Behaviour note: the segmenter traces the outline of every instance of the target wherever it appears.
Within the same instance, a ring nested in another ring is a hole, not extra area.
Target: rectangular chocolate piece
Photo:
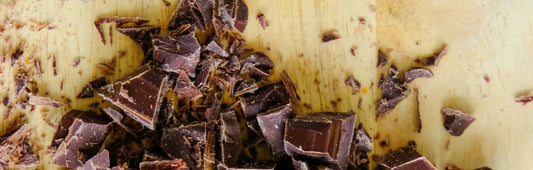
[[[444,108],[441,112],[443,116],[444,122],[444,127],[450,134],[454,136],[458,136],[462,135],[465,129],[470,126],[470,125],[474,120],[475,122],[475,118],[459,110],[452,109],[448,108]]]
[[[151,130],[155,130],[155,125],[161,102],[168,85],[168,76],[163,73],[163,72],[148,65],[144,65],[136,70],[128,74],[114,84],[110,84],[104,87],[99,90],[99,95],[119,107],[129,116]]]
[[[152,35],[152,42],[154,50],[154,58],[163,70],[169,72],[173,72],[178,73],[182,70],[186,71],[190,77],[196,77],[196,67],[200,60],[200,53],[201,47],[196,38],[195,33],[191,33],[175,37],[161,37],[156,35]]]
[[[298,159],[301,159],[305,161],[310,161],[321,164],[333,169],[346,169],[352,140],[355,123],[355,118],[354,113],[321,112],[323,113],[311,113],[297,116],[292,119],[287,120],[285,129],[284,144],[285,150],[289,156],[293,156]]]
[[[220,118],[221,124],[221,151],[222,163],[229,165],[236,163],[240,153],[242,149],[239,122],[236,116],[235,112],[231,111],[229,112],[221,113],[221,120]]]
[[[257,115],[256,119],[261,131],[267,142],[270,146],[272,151],[275,158],[279,158],[286,155],[283,140],[284,136],[283,135],[285,131],[285,124],[286,120],[290,118],[292,108],[292,104],[287,104],[270,110],[264,113]]]
[[[239,97],[244,114],[247,117],[254,117],[258,114],[266,111],[269,109],[275,108],[289,103],[290,97],[287,91],[282,83],[275,83],[264,86],[260,88],[252,94],[244,94]]]
[[[161,148],[172,158],[179,159],[183,159],[186,164],[192,169],[198,170],[203,169],[204,165],[203,158],[202,158],[205,147],[206,141],[206,136],[207,132],[206,123],[200,123],[177,127],[171,128],[164,128],[161,140]]]
[[[431,170],[437,170],[424,156],[420,155],[417,151],[410,147],[403,147],[389,153],[384,157],[383,161],[378,164],[376,170],[412,170],[416,169]]]

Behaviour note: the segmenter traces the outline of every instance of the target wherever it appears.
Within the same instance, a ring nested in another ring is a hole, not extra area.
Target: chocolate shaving
[[[438,66],[438,64],[444,55],[446,55],[447,51],[446,45],[445,47],[444,45],[443,47],[429,57],[424,58],[420,59],[416,59],[415,62],[420,63],[426,66]]]
[[[111,17],[109,18],[100,18],[94,21],[94,23],[100,35],[101,39],[101,41],[105,44],[106,44],[105,35],[104,37],[103,29],[101,25],[105,23],[109,23],[113,22],[115,23],[117,28],[137,27],[144,26],[147,22],[148,24],[149,20],[143,18],[135,17]],[[111,38],[110,41],[112,41]],[[111,30],[110,33],[111,35]]]
[[[3,105],[7,107],[9,103],[9,97],[7,96],[3,98],[2,102],[3,100],[2,104],[3,102]]]
[[[444,123],[444,127],[450,134],[454,136],[458,136],[462,135],[462,134],[467,127],[469,127],[472,122],[475,121],[475,118],[459,110],[452,109],[448,108],[446,108],[441,111],[441,113],[443,116]]]
[[[322,37],[322,41],[323,43],[338,39],[340,38],[340,35],[338,31],[336,30],[333,30],[323,33]]]
[[[523,103],[521,104],[525,105],[530,102],[533,101],[533,95],[527,94],[523,95],[522,95],[515,97],[515,102],[519,103]]]
[[[239,123],[237,119],[236,114],[232,111],[230,112],[221,113],[221,138],[220,136],[221,144],[221,153],[222,163],[226,164],[230,164],[235,162],[238,160],[238,156],[242,149],[240,132]]]
[[[28,94],[29,101],[28,99],[28,104],[38,106],[48,106],[59,107],[63,105],[63,103],[59,102],[48,97],[46,97],[36,96],[30,93],[31,94]]]
[[[345,81],[346,86],[351,87],[352,89],[352,94],[354,94],[354,95],[358,93],[360,89],[360,83],[356,80],[355,79],[353,76],[349,76]]]
[[[257,84],[256,83],[254,79],[248,79],[240,83],[238,87],[236,88],[234,96],[240,96],[247,93],[253,93],[257,90],[259,89]]]
[[[388,153],[378,165],[376,169],[379,170],[405,169],[418,169],[437,170],[425,157],[421,155],[415,150],[409,147],[403,147]]]
[[[94,96],[94,89],[98,89],[103,86],[107,85],[107,80],[106,82],[105,77],[101,77],[92,81],[87,84],[77,96],[77,98],[89,98]]]
[[[405,73],[405,77],[407,82],[408,83],[418,78],[431,78],[433,77],[433,73],[429,70],[421,68],[412,68]]]
[[[11,164],[9,163],[20,164],[34,165],[38,164],[39,160],[34,159],[31,157],[37,157],[33,151],[32,152],[32,147],[29,138],[34,133],[31,129],[28,124],[24,124],[19,128],[5,140],[1,143],[0,148],[0,164],[0,169],[6,168]]]
[[[419,103],[419,93],[417,88],[414,88],[414,91],[416,95],[415,94],[416,109],[416,113],[415,117],[416,123],[416,129],[418,133],[421,133],[422,125],[420,110]]]
[[[21,73],[17,73],[14,77],[14,81],[16,86],[16,94],[19,95],[20,95],[21,92],[24,87],[25,87],[28,80],[28,75],[27,77],[26,73],[22,72]]]
[[[300,98],[297,92],[296,88],[294,84],[288,75],[285,71],[286,70],[282,70],[282,71],[280,74],[280,75],[282,82],[286,89],[289,94],[290,98],[292,103],[298,103],[300,100]]]
[[[37,59],[34,60],[35,69],[37,73],[38,76],[41,77],[42,77],[42,73],[43,73],[41,66],[41,61]]]

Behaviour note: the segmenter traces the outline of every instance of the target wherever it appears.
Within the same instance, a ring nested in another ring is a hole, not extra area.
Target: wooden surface
[[[495,169],[527,169],[528,161],[533,159],[532,135],[530,134],[533,104],[524,105],[514,102],[515,95],[533,90],[533,58],[531,51],[533,41],[533,3],[526,1],[487,1],[481,2],[453,0],[448,1],[382,0],[350,0],[328,1],[314,0],[272,1],[246,0],[250,9],[248,25],[244,33],[247,47],[266,52],[276,64],[275,74],[284,69],[295,83],[302,100],[296,110],[301,113],[313,111],[355,111],[359,123],[363,123],[372,136],[376,136],[374,154],[383,155],[391,149],[406,145],[408,140],[415,140],[419,151],[441,170],[449,162],[466,169],[488,166]],[[171,5],[167,7],[162,1],[114,0],[39,0],[1,0],[0,5],[0,53],[6,62],[0,63],[0,99],[9,96],[10,104],[6,107],[0,104],[0,135],[9,127],[20,122],[29,122],[35,131],[32,141],[41,158],[42,165],[37,168],[58,168],[49,164],[47,147],[53,137],[53,124],[57,125],[61,115],[72,109],[88,110],[88,105],[96,101],[102,101],[100,97],[78,100],[74,98],[89,81],[105,74],[97,68],[97,63],[106,63],[116,58],[117,64],[114,74],[108,75],[108,79],[114,80],[137,67],[142,60],[142,50],[133,41],[111,28],[113,44],[103,44],[93,22],[97,17],[120,16],[137,16],[150,19],[152,24],[166,27],[168,16],[175,7],[177,0],[168,0]],[[378,77],[387,70],[375,68],[377,49],[383,49],[389,53],[391,62],[396,64],[402,72],[414,65],[413,60],[430,54],[443,45],[447,45],[448,53],[432,71],[436,76],[432,79],[419,79],[409,84],[409,88],[418,88],[423,129],[420,134],[416,132],[414,124],[416,109],[414,92],[393,111],[377,121],[375,117],[375,105],[382,93],[377,87]],[[37,106],[33,112],[30,107],[22,110],[16,101],[25,100],[25,95],[16,96],[13,78],[17,72],[27,72],[38,89],[37,95],[50,97],[67,104],[61,107]],[[477,120],[459,137],[450,136],[443,127],[439,110],[445,106],[462,110],[473,115]],[[343,83],[350,74],[360,81],[364,90],[355,95]],[[321,33],[337,29],[342,38],[326,43],[321,43]],[[25,52],[22,57],[12,69],[10,55],[20,45]],[[260,13],[264,14],[270,26],[263,30],[255,18]],[[43,72],[39,77],[34,66],[34,61],[40,61]],[[52,64],[56,57],[57,77],[53,73]],[[74,68],[73,62],[80,58],[80,64]],[[13,107],[6,118],[8,107]],[[383,148],[379,143],[388,143]],[[274,76],[273,81],[280,80]]]

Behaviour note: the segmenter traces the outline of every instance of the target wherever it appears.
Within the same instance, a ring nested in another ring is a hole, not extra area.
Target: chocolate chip
[[[338,31],[336,30],[333,30],[323,33],[322,37],[322,41],[323,43],[338,39],[340,38],[340,35]]]
[[[444,108],[441,112],[443,116],[444,123],[444,127],[451,135],[456,136],[461,136],[464,131],[475,119],[475,118],[459,110],[452,109],[448,108]]]

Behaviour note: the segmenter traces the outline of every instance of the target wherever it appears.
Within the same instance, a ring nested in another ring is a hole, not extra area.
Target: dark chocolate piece
[[[183,159],[191,169],[203,169],[204,165],[202,155],[205,147],[207,130],[206,127],[206,122],[171,128],[164,128],[161,140],[161,147],[170,157],[178,159]]]
[[[269,24],[267,20],[266,20],[264,15],[263,14],[259,14],[257,17],[257,21],[258,20],[260,24],[263,29],[264,31],[265,29],[265,28],[269,26]]]
[[[382,97],[380,101],[379,105],[377,109],[377,116],[388,112],[396,107],[396,105],[409,96],[410,90],[408,89],[404,79],[399,73],[396,67],[392,66],[391,67],[387,77],[383,82],[381,87],[383,91]]]
[[[206,50],[218,55],[222,57],[229,57],[229,55],[227,51],[226,51],[221,43],[218,39],[219,38],[213,38],[209,44],[205,47]]]
[[[289,102],[289,104],[278,107],[267,111],[267,112],[257,115],[256,119],[259,126],[264,137],[265,137],[266,141],[270,146],[272,151],[275,158],[279,158],[285,155],[284,145],[283,140],[284,136],[283,135],[285,131],[285,124],[286,120],[290,118],[292,106]]]
[[[275,108],[289,103],[290,98],[288,93],[284,86],[280,83],[273,83],[275,84],[270,84],[262,87],[257,90],[254,94],[245,94],[239,97],[240,103],[244,113],[245,117],[254,117],[258,114],[266,111],[271,108]]]
[[[7,96],[5,96],[2,101],[2,104],[7,107],[9,103],[9,97]]]
[[[429,70],[422,68],[412,68],[405,73],[405,77],[407,82],[408,83],[418,78],[431,78],[433,77],[433,73]]]
[[[146,56],[152,46],[151,41],[151,34],[159,34],[160,30],[161,30],[160,26],[141,26],[139,27],[120,27],[116,28],[118,32],[127,36],[139,44]]]
[[[28,94],[29,99],[28,100],[28,104],[38,106],[48,106],[59,107],[63,105],[63,103],[59,102],[48,97],[46,97],[36,96],[30,93],[31,94]]]
[[[456,136],[461,136],[464,131],[475,119],[475,118],[459,110],[452,109],[448,108],[446,108],[441,111],[441,113],[443,116],[444,123],[444,127],[451,135]]]
[[[201,18],[201,14],[198,13],[201,11],[193,11],[193,6],[196,5],[192,3],[192,0],[183,0],[178,3],[175,9],[171,15],[168,26],[168,30],[174,30],[178,29],[181,25],[190,25],[190,29],[187,31],[193,31],[194,27],[202,30],[205,29],[205,24],[203,24],[203,22]]]
[[[90,170],[88,169],[95,170],[107,170],[110,166],[109,152],[105,149],[85,162],[84,169]]]
[[[105,77],[101,77],[92,81],[87,84],[77,96],[77,98],[86,98],[93,97],[94,95],[94,89],[97,89],[101,87],[106,85],[107,84],[107,80],[106,82]]]
[[[193,83],[189,78],[186,72],[182,70],[179,74],[178,79],[177,77],[176,84],[174,90],[179,98],[184,98],[191,101],[195,101],[201,97],[203,96],[200,90],[197,89]]]
[[[323,33],[322,37],[322,41],[323,43],[338,39],[340,38],[340,35],[338,31],[336,30],[333,30]]]
[[[188,34],[175,37],[161,37],[156,35],[152,35],[152,42],[154,50],[154,59],[159,63],[162,70],[169,72],[173,72],[178,73],[182,70],[186,71],[190,77],[195,77],[196,73],[195,71],[198,63],[200,60],[200,53],[201,47],[198,42],[193,32]]]
[[[411,170],[416,169],[433,170],[437,170],[425,157],[421,155],[415,150],[409,147],[404,147],[388,153],[378,165],[376,169],[379,170]]]
[[[310,168],[308,164],[306,162],[297,160],[293,158],[292,157],[292,161],[294,168],[294,170],[309,170]]]
[[[257,90],[259,89],[254,79],[247,79],[239,84],[239,85],[236,89],[234,93],[234,96],[240,96],[247,93],[253,93]]]
[[[14,66],[16,63],[24,53],[24,50],[23,52],[21,47],[17,47],[14,53],[12,53],[10,58],[11,60],[11,66]]]
[[[122,114],[119,112],[111,108],[104,108],[103,110],[113,121],[114,122],[128,132],[133,135],[136,136],[136,134],[128,127],[122,123],[123,118],[124,118]]]
[[[41,61],[37,59],[34,59],[34,63],[35,69],[37,73],[38,76],[41,77],[42,77],[42,72],[43,74],[41,63]]]
[[[140,163],[140,167],[138,167],[142,170],[152,170],[156,169],[161,170],[189,170],[189,168],[185,162],[181,162],[183,161],[180,159],[174,159],[172,160],[167,160],[149,161],[145,161]]]
[[[16,86],[16,94],[19,95],[22,91],[23,88],[26,87],[26,84],[28,80],[28,75],[27,77],[26,73],[22,72],[21,73],[17,73],[14,77],[14,81]]]
[[[162,72],[157,69],[155,69],[148,65],[144,65],[120,79],[114,84],[110,84],[105,86],[98,91],[100,96],[124,110],[126,114],[143,125],[152,130],[155,130],[155,125],[163,95],[165,94],[168,84],[168,77]]]
[[[219,5],[217,10],[216,11],[216,15],[214,19],[215,20],[220,20],[221,23],[223,23],[225,28],[231,30],[235,29],[239,31],[239,32],[243,32],[245,29],[247,24],[248,16],[248,8],[244,1],[242,0],[217,0]],[[217,27],[215,22],[215,28]]]
[[[235,55],[240,55],[238,54],[244,53],[244,47],[242,42],[240,42],[245,40],[234,40],[231,44],[229,48],[228,49],[228,53]]]
[[[83,166],[83,158],[86,156],[90,156],[94,154],[94,150],[98,147],[103,140],[106,135],[109,124],[105,124],[87,123],[80,119],[76,118],[70,127],[69,132],[65,139],[51,158],[51,163],[71,168],[75,168]]]
[[[109,123],[109,120],[96,114],[96,113],[90,110],[86,111],[74,110],[72,110],[68,112],[68,113],[64,115],[60,121],[53,139],[55,139],[51,146],[59,146],[59,145],[69,133],[69,129],[73,123],[75,119],[81,119],[83,122],[88,123],[105,124]],[[56,143],[56,140],[60,141]],[[58,140],[59,139],[63,139],[62,140]]]
[[[286,89],[289,94],[292,103],[298,103],[300,100],[300,98],[297,92],[296,88],[294,84],[288,75],[285,71],[286,70],[282,70],[282,71],[280,74],[280,75],[282,82]]]
[[[529,94],[524,94],[526,95],[522,95],[515,97],[515,102],[519,102],[524,104],[522,105],[525,105],[530,102],[533,101],[533,95]]]
[[[206,142],[204,152],[203,158],[204,160],[204,167],[208,168],[209,167],[213,167],[216,163],[216,152],[215,148],[216,142],[216,132],[214,131],[209,131],[207,134]]]
[[[356,80],[355,79],[353,76],[349,76],[345,81],[346,86],[350,87],[354,90],[352,90],[352,94],[357,94],[359,92],[360,88],[360,83]]]
[[[438,64],[444,55],[446,55],[447,51],[447,50],[446,46],[443,46],[443,47],[433,54],[432,55],[432,56],[421,59],[417,59],[414,61],[422,64],[426,66],[438,66]]]
[[[382,67],[386,65],[388,61],[388,56],[380,49],[378,50],[378,54],[377,59],[378,57],[377,67]]]
[[[192,0],[192,2],[194,2],[204,21],[203,24],[205,24],[205,28],[209,28],[211,26],[212,22],[214,4],[214,0]]]
[[[236,116],[235,112],[231,111],[229,112],[221,113],[221,153],[222,163],[230,165],[236,162],[241,151],[243,149],[241,143],[241,137],[240,133],[239,122]]]
[[[117,28],[125,28],[125,26],[130,27],[137,27],[146,26],[144,25],[150,21],[148,20],[143,18],[135,17],[112,17],[108,18],[101,18],[97,19],[94,23],[101,37],[102,42],[106,45],[105,35],[104,37],[103,28],[100,26],[105,23],[109,23],[113,22],[115,23]],[[111,35],[111,30],[110,33]]]
[[[227,72],[228,73],[233,73],[240,70],[241,66],[238,57],[239,56],[233,55],[229,57],[226,64],[224,64],[224,68]]]
[[[301,160],[309,160],[329,167],[333,169],[346,169],[352,140],[355,122],[355,118],[354,113],[345,113],[323,112],[321,113],[311,113],[297,116],[292,119],[287,120],[285,129],[284,144],[285,150],[287,154]]]
[[[274,66],[274,64],[268,57],[265,53],[261,52],[257,52],[247,57],[240,62],[242,66],[241,69],[241,74],[246,74],[246,73],[257,81],[264,80],[268,79]]]
[[[31,168],[36,166],[40,164],[40,162],[39,158],[37,154],[30,150],[21,158],[18,161],[15,165],[15,167],[20,168]]]
[[[354,135],[352,139],[351,152],[350,150],[348,165],[348,169],[363,170],[368,170],[369,168],[369,159],[367,153],[372,151],[373,147],[373,145],[372,141],[370,137],[366,131],[362,126],[361,124],[360,124]]]
[[[212,74],[215,67],[214,65],[214,61],[210,59],[206,59],[201,61],[200,66],[201,66],[200,71],[194,81],[194,85],[201,91],[205,93],[206,92],[211,89],[210,88],[209,83],[212,78]]]
[[[24,124],[17,130],[1,143],[0,148],[0,170],[8,167],[11,162],[15,164],[20,163],[25,164],[23,163],[27,161],[24,159],[31,159],[30,157],[36,154],[32,152],[32,147],[29,138],[34,133],[28,124]],[[31,164],[35,163],[35,161],[30,161]],[[29,157],[25,158],[28,154]]]

